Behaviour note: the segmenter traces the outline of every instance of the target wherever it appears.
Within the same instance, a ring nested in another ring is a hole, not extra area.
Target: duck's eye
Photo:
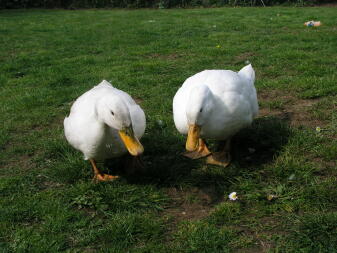
[[[111,113],[114,117],[114,112],[112,111],[111,112]]]

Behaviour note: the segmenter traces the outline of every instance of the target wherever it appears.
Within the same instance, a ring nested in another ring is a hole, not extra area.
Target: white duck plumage
[[[201,137],[219,140],[225,140],[229,139],[241,129],[251,124],[254,118],[258,113],[258,105],[256,91],[254,85],[255,77],[255,73],[251,65],[247,65],[238,72],[234,72],[229,70],[206,70],[196,74],[188,78],[177,92],[173,100],[173,110],[175,126],[180,133],[185,134],[189,134],[189,126],[196,125],[200,127],[199,133]]]
[[[144,112],[128,94],[114,87],[108,82],[104,80],[98,85],[86,92],[77,99],[72,106],[69,116],[64,119],[64,126],[65,136],[68,142],[76,149],[83,153],[85,160],[102,160],[120,156],[124,154],[128,151],[133,155],[137,155],[141,153],[143,148],[138,141],[144,133],[146,125],[146,121]],[[126,142],[120,132],[126,132],[131,136]],[[133,147],[129,147],[131,137],[134,141],[131,140]]]

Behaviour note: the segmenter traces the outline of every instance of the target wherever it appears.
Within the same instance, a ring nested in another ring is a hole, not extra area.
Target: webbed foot
[[[206,162],[208,164],[216,165],[219,166],[226,167],[230,164],[231,160],[230,149],[230,144],[231,140],[229,138],[225,143],[221,151],[219,152],[214,152],[209,156],[207,157]]]
[[[106,174],[96,174],[93,179],[95,181],[111,181],[115,180],[119,178],[119,176],[114,176]]]
[[[200,138],[199,139],[198,144],[198,148],[196,150],[192,151],[187,151],[183,153],[184,156],[189,158],[192,159],[198,159],[204,157],[209,156],[211,153],[207,147],[204,141]]]
[[[96,163],[94,159],[90,159],[91,164],[93,169],[94,174],[93,181],[97,182],[100,181],[112,181],[119,178],[119,176],[114,176],[102,173],[98,168],[97,169]]]

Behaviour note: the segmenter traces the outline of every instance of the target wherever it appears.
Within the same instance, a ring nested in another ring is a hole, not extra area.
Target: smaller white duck
[[[84,154],[84,159],[90,161],[94,172],[94,179],[100,181],[107,181],[115,179],[119,177],[102,173],[96,166],[96,160],[103,160],[120,156],[128,152],[133,156],[137,156],[143,153],[144,149],[139,140],[144,133],[146,125],[146,121],[144,112],[128,94],[120,90],[115,88],[108,81],[104,80],[98,85],[86,92],[77,99],[72,106],[69,116],[64,119],[64,126],[65,136],[70,145]]]
[[[247,65],[238,72],[234,72],[230,70],[206,70],[196,74],[188,78],[177,92],[173,100],[173,110],[175,126],[180,133],[187,135],[186,148],[184,155],[192,159],[207,157],[207,163],[218,165],[225,167],[229,165],[231,159],[230,152],[230,143],[232,136],[236,134],[239,130],[250,125],[255,117],[258,113],[258,106],[256,90],[254,85],[255,77],[255,72],[251,65]],[[210,152],[202,138],[208,138],[222,141],[222,146],[220,152]]]

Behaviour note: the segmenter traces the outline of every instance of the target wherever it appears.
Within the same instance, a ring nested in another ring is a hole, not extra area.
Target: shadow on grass
[[[143,168],[136,168],[136,170],[131,173],[125,169],[125,165],[133,159],[129,154],[118,159],[108,160],[104,163],[111,173],[115,173],[123,175],[129,183],[136,184],[155,184],[159,186],[169,186],[180,185],[186,182],[186,178],[190,176],[191,171],[200,167],[200,161],[190,160],[182,156],[181,154],[184,150],[184,143],[177,136],[171,135],[172,136],[166,135],[164,138],[159,132],[153,131],[150,137],[146,137],[141,140],[145,148],[145,152],[141,159],[143,164]]]
[[[287,120],[274,117],[263,117],[255,120],[252,126],[239,132],[233,139],[232,146],[232,164],[225,169],[217,166],[205,165],[205,159],[191,160],[180,155],[184,150],[185,138],[179,135],[172,134],[175,129],[168,128],[164,129],[159,129],[155,127],[149,127],[148,132],[142,140],[142,142],[146,150],[142,158],[145,167],[129,175],[123,168],[125,168],[125,157],[106,161],[104,166],[99,163],[99,167],[114,175],[122,175],[130,184],[153,184],[160,188],[171,187],[180,187],[189,186],[201,188],[217,188],[220,192],[231,185],[230,181],[233,177],[238,176],[251,171],[258,171],[262,165],[272,162],[275,157],[279,154],[283,147],[288,141],[290,135],[290,131]],[[85,177],[90,177],[91,173],[90,165],[81,158],[68,144],[60,140],[49,146],[49,153],[57,163],[53,163],[53,171],[54,177],[61,179],[63,175],[67,178],[60,180],[66,182],[73,182]],[[211,150],[214,150],[213,143],[210,143]],[[69,175],[70,171],[74,172]]]
[[[216,166],[206,165],[204,159],[192,160],[185,158],[181,154],[184,150],[184,138],[168,133],[163,136],[161,132],[151,129],[151,138],[147,135],[142,141],[146,150],[145,154],[142,158],[144,162],[145,168],[129,175],[122,171],[120,171],[130,184],[155,184],[159,187],[193,186],[200,187],[225,187],[230,184],[228,180],[234,176],[237,176],[252,169],[256,170],[263,165],[272,162],[287,142],[290,135],[288,120],[275,117],[263,117],[255,120],[252,126],[239,132],[233,139],[232,146],[232,165],[225,169]],[[110,168],[123,167],[120,161],[113,160],[111,164],[106,166]],[[214,149],[213,141],[210,145],[212,150]]]
[[[291,134],[289,126],[289,119],[285,117],[281,118],[273,116],[255,119],[251,127],[244,129],[237,134],[233,139],[232,147],[233,163],[238,165],[241,168],[256,168],[265,164],[272,162],[282,149],[284,145],[286,145]]]
[[[172,198],[168,205],[167,214],[180,215],[185,209],[191,217],[203,217],[209,212],[201,210],[208,210],[224,200],[224,192],[229,192],[233,184],[233,178],[246,175],[250,177],[259,172],[264,164],[270,164],[287,143],[291,133],[286,120],[273,117],[266,117],[255,120],[252,126],[239,132],[232,141],[232,163],[229,167],[225,168],[205,164],[205,159],[191,160],[180,155],[184,151],[185,137],[175,134],[175,129],[170,128],[160,129],[156,127],[150,127],[142,140],[144,146],[146,150],[142,158],[145,167],[131,174],[124,170],[127,156],[105,161],[104,165],[99,162],[98,167],[108,174],[122,176],[121,181],[95,185],[91,183],[92,172],[89,162],[83,160],[81,156],[62,139],[58,139],[48,145],[45,158],[52,159],[47,175],[52,179],[62,183],[73,184],[79,183],[80,188],[82,181],[86,182],[81,194],[86,196],[86,189],[100,189],[99,197],[110,195],[103,202],[108,204],[109,208],[119,210],[134,208],[140,208],[139,205],[151,206],[153,193],[158,190],[162,193],[158,195],[165,194]],[[122,194],[124,200],[110,203],[110,199],[119,199]],[[124,206],[125,198],[129,201],[127,207]],[[117,198],[110,198],[113,191]],[[210,142],[211,151],[215,143]],[[161,208],[162,201],[156,204]],[[130,189],[132,193],[123,194]],[[133,196],[140,196],[136,201]],[[185,215],[180,218],[185,220]]]

